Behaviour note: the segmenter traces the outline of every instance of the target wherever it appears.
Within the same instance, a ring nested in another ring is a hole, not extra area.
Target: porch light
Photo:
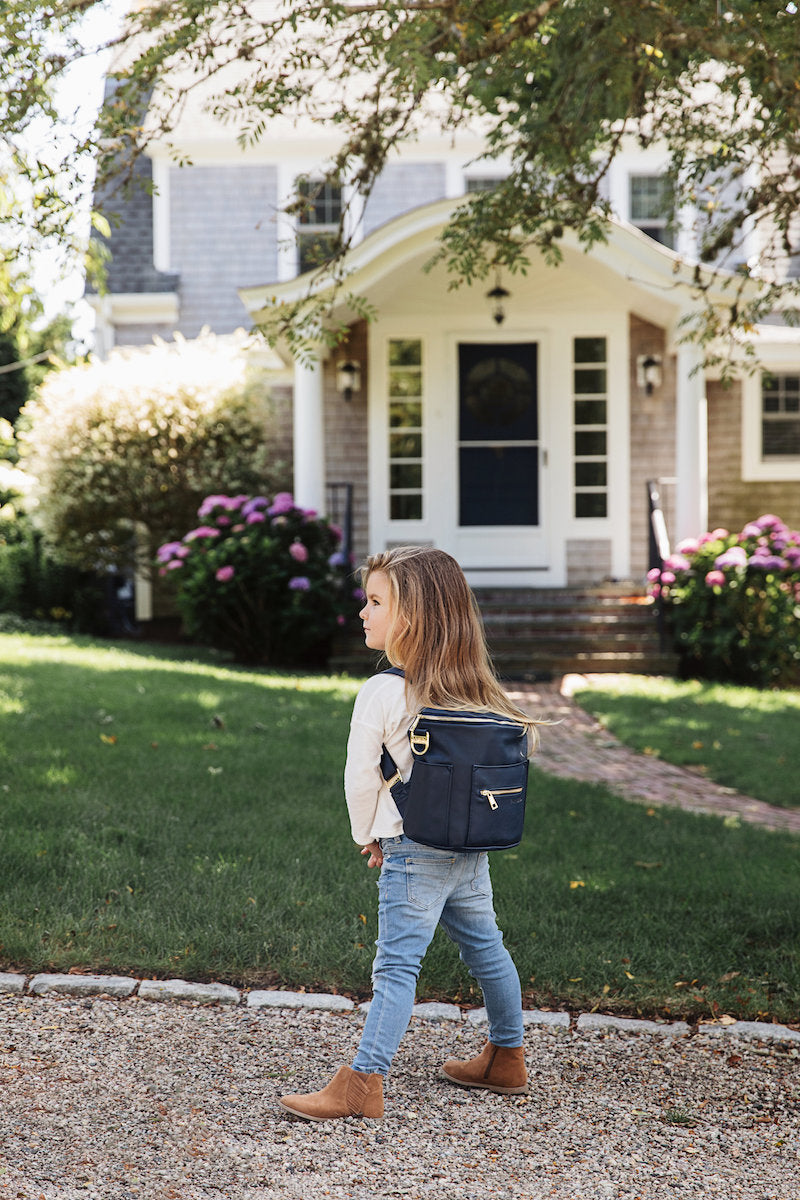
[[[505,317],[504,301],[510,297],[510,292],[502,286],[498,272],[495,285],[485,296],[492,302],[492,315],[495,322],[499,325],[504,321]]]
[[[351,401],[353,394],[360,391],[361,364],[354,360],[348,359],[337,362],[336,375],[336,382],[337,390],[347,402]]]
[[[662,380],[662,360],[660,356],[651,354],[637,356],[637,385],[644,390],[646,396],[651,396],[655,388],[660,387]]]

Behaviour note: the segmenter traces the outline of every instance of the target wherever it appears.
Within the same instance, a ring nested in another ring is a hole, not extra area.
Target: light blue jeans
[[[523,1044],[523,1033],[520,980],[512,958],[504,946],[494,911],[487,853],[481,852],[460,853],[423,846],[403,836],[380,840],[384,858],[379,881],[378,941],[372,976],[373,995],[359,1047],[351,1067],[360,1072],[386,1074],[410,1020],[421,962],[439,923],[459,948],[461,957],[482,988],[488,1017],[490,1041],[497,1046],[517,1047]]]

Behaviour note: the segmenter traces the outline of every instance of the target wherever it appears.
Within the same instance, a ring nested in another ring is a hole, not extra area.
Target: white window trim
[[[170,161],[160,157],[153,157],[152,164],[153,196],[152,200],[153,210],[153,265],[156,270],[165,273],[171,273],[171,268],[170,187]]]
[[[777,459],[770,456],[765,459],[762,455],[762,373],[746,376],[742,381],[742,479],[746,482],[759,482],[763,481],[786,482],[800,481],[800,456]],[[793,359],[786,361],[762,359],[763,373],[779,375],[800,375],[800,357],[795,347]]]
[[[278,203],[277,224],[278,280],[284,282],[297,277],[300,262],[298,235],[304,231],[316,230],[323,232],[336,230],[337,225],[305,225],[300,223],[299,217],[289,215],[285,210],[297,197],[299,180],[303,178],[319,181],[324,177],[324,170],[320,163],[296,160],[278,165]],[[344,217],[343,233],[346,241],[352,246],[363,240],[363,221],[365,201],[350,182],[343,182],[341,186]]]

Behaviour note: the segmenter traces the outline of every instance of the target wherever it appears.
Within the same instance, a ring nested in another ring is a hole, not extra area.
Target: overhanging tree
[[[274,118],[304,116],[335,126],[340,144],[328,165],[330,177],[351,182],[367,195],[395,149],[412,140],[423,123],[437,122],[443,133],[476,127],[486,136],[487,158],[502,161],[508,172],[492,190],[470,198],[457,208],[443,234],[437,256],[446,262],[454,285],[484,278],[495,266],[522,272],[534,252],[557,264],[564,230],[571,229],[586,250],[606,236],[611,212],[604,185],[611,163],[631,137],[642,148],[664,143],[668,151],[669,206],[676,221],[693,212],[701,263],[690,288],[708,303],[691,335],[703,343],[710,358],[712,339],[741,339],[761,316],[779,307],[791,314],[800,293],[800,281],[787,273],[787,262],[800,253],[800,89],[797,85],[800,21],[795,0],[543,0],[533,7],[508,0],[321,3],[304,0],[154,0],[131,15],[118,46],[117,88],[80,151],[97,155],[101,174],[124,173],[151,139],[169,140],[187,96],[200,90],[213,117],[230,122],[244,146],[262,139]],[[8,86],[0,110],[0,129],[10,141],[34,114],[47,108],[48,89],[70,59],[81,53],[81,21],[101,0],[55,4],[10,0],[2,18],[17,39],[5,66]],[[304,329],[321,318],[320,302],[308,300],[278,314],[268,333],[287,336],[302,351]],[[42,227],[56,233],[65,200],[49,196],[46,182],[40,187]],[[342,235],[325,271],[341,286],[347,239]],[[740,262],[744,232],[757,228],[761,250],[754,260]],[[725,303],[711,302],[711,289],[718,295],[721,277]],[[19,169],[33,170],[17,150]],[[149,99],[148,117],[141,118],[144,97]],[[714,279],[718,267],[734,273]]]

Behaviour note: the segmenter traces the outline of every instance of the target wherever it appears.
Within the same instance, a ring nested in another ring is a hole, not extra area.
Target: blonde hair
[[[484,709],[498,712],[521,722],[528,729],[531,752],[537,744],[536,721],[511,702],[498,682],[487,647],[479,607],[457,560],[442,550],[412,546],[404,546],[369,556],[360,571],[364,588],[370,575],[378,570],[388,577],[392,602],[392,618],[386,640],[385,654],[391,664],[404,668],[409,708],[430,706],[457,709]]]

